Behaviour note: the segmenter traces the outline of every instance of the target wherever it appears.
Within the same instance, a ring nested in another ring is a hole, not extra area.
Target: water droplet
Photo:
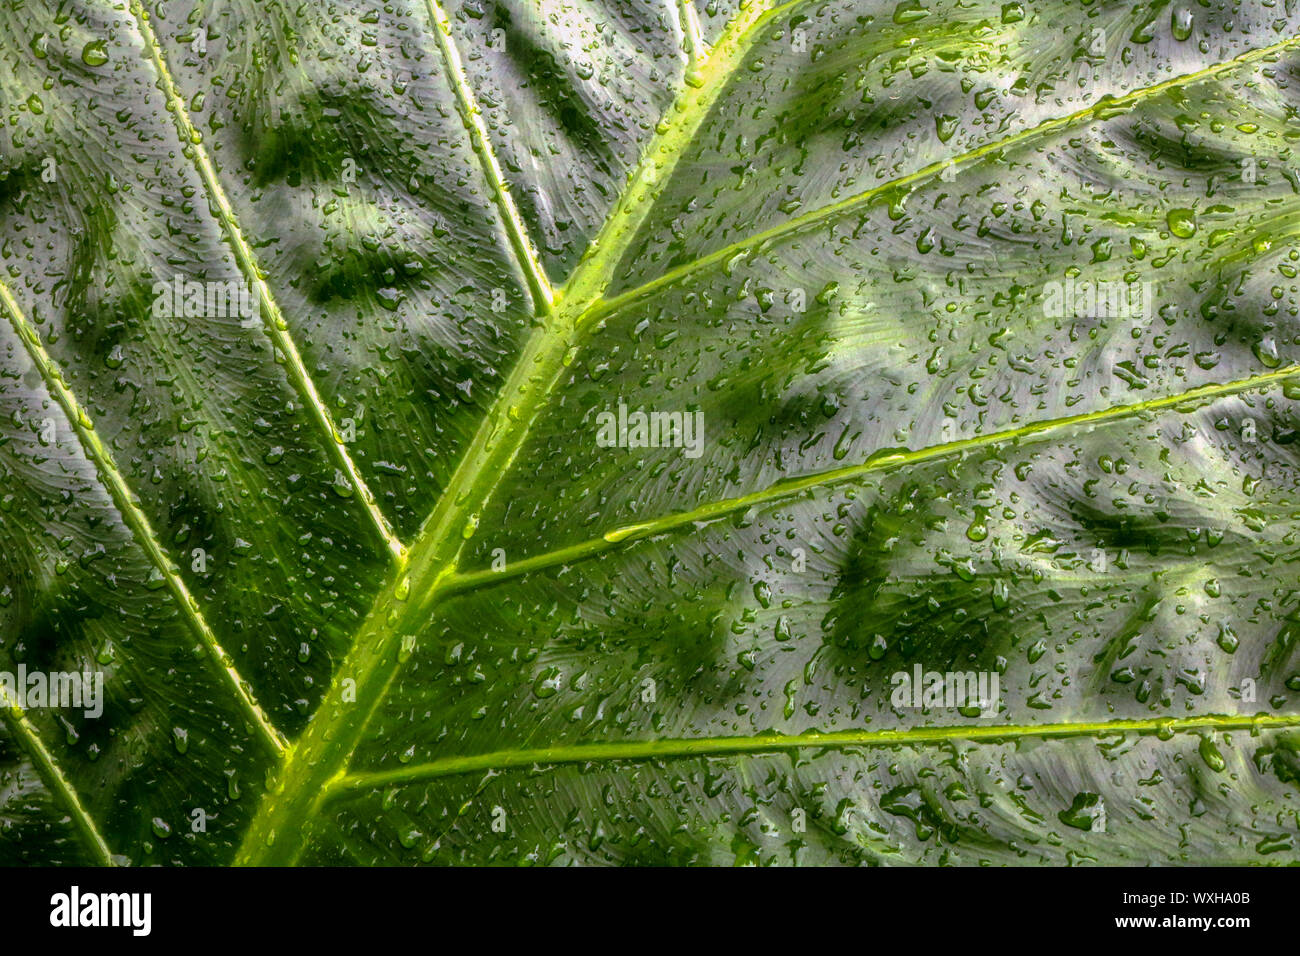
[[[341,471],[336,471],[331,487],[336,495],[341,498],[347,499],[353,497],[355,493],[355,489],[351,483]]]
[[[560,670],[556,667],[549,667],[542,671],[535,680],[533,686],[533,694],[540,699],[545,699],[553,696],[558,693],[561,680]]]
[[[930,12],[917,0],[905,0],[896,6],[893,15],[893,21],[897,24],[908,24],[927,17]]]
[[[1069,808],[1058,813],[1058,817],[1065,825],[1078,829],[1089,831],[1093,830],[1097,823],[1104,818],[1104,806],[1100,795],[1092,792],[1081,792],[1075,795]]]
[[[87,43],[83,48],[81,55],[82,61],[88,66],[100,66],[108,61],[105,40],[94,40]]]
[[[1189,238],[1196,233],[1197,225],[1193,211],[1185,208],[1178,208],[1170,211],[1167,215],[1167,223],[1170,230],[1175,236],[1182,238]]]
[[[888,643],[883,634],[877,633],[873,637],[868,649],[868,656],[873,660],[879,660],[883,658],[887,652],[888,648]]]
[[[1239,645],[1239,640],[1230,624],[1225,622],[1220,624],[1220,631],[1217,641],[1218,645],[1227,653],[1234,653]]]
[[[795,699],[798,685],[796,680],[791,680],[784,686],[785,702],[783,712],[785,719],[789,719],[794,715],[795,709]]]
[[[1199,753],[1206,765],[1216,772],[1222,772],[1227,766],[1221,752],[1211,737],[1202,737],[1199,747]]]
[[[1265,366],[1269,368],[1277,368],[1281,364],[1276,343],[1273,337],[1267,336],[1254,345],[1252,350],[1257,359]]]

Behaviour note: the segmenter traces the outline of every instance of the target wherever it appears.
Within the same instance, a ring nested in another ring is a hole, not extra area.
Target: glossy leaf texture
[[[338,0],[306,4],[233,0],[0,0],[0,671],[102,673],[103,713],[0,700],[0,862],[15,864],[992,864],[1293,862],[1300,820],[1300,8],[1290,2],[1031,3],[934,0]],[[984,705],[897,693],[901,677],[959,674],[994,688]],[[681,424],[653,445],[635,438],[640,415]],[[196,306],[166,298],[197,287]]]

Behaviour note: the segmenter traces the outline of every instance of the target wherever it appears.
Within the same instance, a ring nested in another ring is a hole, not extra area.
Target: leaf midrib
[[[633,236],[643,223],[671,171],[765,21],[804,0],[795,0],[774,8],[755,2],[743,6],[664,120],[610,214],[565,285],[556,294],[548,321],[529,337],[515,365],[408,553],[408,564],[394,573],[355,635],[350,652],[335,673],[335,680],[301,737],[290,750],[275,789],[267,793],[239,851],[237,863],[294,863],[301,850],[306,828],[331,780],[343,774],[367,723],[384,697],[404,658],[396,642],[412,640],[454,569],[465,541],[473,536],[478,513],[510,468],[531,426],[565,367],[579,320],[600,299]],[[346,704],[346,692],[358,703]]]

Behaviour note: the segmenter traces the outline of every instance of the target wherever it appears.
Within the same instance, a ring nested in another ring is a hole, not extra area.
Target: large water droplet
[[[1189,238],[1196,233],[1197,225],[1193,211],[1185,208],[1172,209],[1167,215],[1167,223],[1170,230],[1174,235],[1183,238]]]
[[[94,40],[87,43],[83,48],[81,56],[82,60],[86,65],[93,66],[100,66],[107,62],[108,58],[105,41],[101,40]]]

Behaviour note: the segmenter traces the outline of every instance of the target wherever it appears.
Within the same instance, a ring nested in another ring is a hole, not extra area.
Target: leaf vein
[[[21,709],[11,700],[4,689],[0,687],[0,706],[6,722],[36,765],[41,778],[63,803],[80,838],[101,866],[114,866],[112,854],[97,826],[83,805],[77,793],[60,769]]]
[[[467,76],[452,34],[452,25],[439,0],[427,0],[427,6],[434,33],[447,69],[448,78],[456,97],[458,109],[493,195],[517,261],[525,277],[538,314],[548,314],[551,310],[554,292],[535,248],[529,236],[506,182],[482,119],[482,112]]]
[[[313,817],[331,780],[343,773],[367,725],[414,644],[414,636],[428,623],[428,614],[457,565],[464,544],[476,531],[479,510],[493,496],[565,367],[575,323],[605,291],[629,243],[657,199],[666,178],[746,52],[759,27],[782,9],[754,1],[741,6],[693,83],[685,87],[649,145],[586,254],[555,297],[553,316],[527,339],[518,360],[409,551],[407,564],[397,569],[354,636],[347,656],[336,670],[334,681],[306,730],[288,754],[278,788],[267,793],[237,855],[237,863],[294,863],[302,849],[304,821]]]
[[[1300,726],[1300,715],[1256,715],[1206,715],[1178,719],[1166,717],[1110,721],[1043,724],[942,726],[899,730],[812,732],[800,735],[775,734],[750,736],[689,738],[563,745],[545,748],[510,750],[442,758],[422,764],[406,765],[390,770],[349,774],[334,781],[327,800],[354,791],[414,783],[473,772],[530,768],[538,766],[630,760],[657,760],[784,752],[805,749],[833,749],[941,744],[952,742],[1005,742],[1023,739],[1063,739],[1127,734],[1166,736],[1197,731],[1270,730]]]
[[[162,49],[140,0],[130,0],[130,9],[158,76],[158,85],[168,102],[184,152],[190,157],[206,189],[211,207],[219,220],[241,270],[257,291],[264,327],[273,344],[284,358],[286,373],[324,438],[327,451],[334,465],[356,491],[369,520],[395,564],[399,565],[405,560],[405,550],[346,448],[343,438],[316,387],[288,330],[288,324],[266,281],[240,226],[214,166],[190,117],[183,97],[173,78]]]
[[[1014,428],[899,453],[869,458],[864,462],[790,479],[784,479],[750,494],[708,503],[689,510],[609,530],[603,536],[505,565],[499,570],[479,570],[451,575],[443,586],[443,594],[457,593],[497,583],[528,573],[585,560],[615,547],[698,523],[716,520],[739,511],[876,472],[896,470],[957,455],[990,446],[1027,440],[1040,440],[1071,428],[1110,424],[1130,417],[1165,410],[1187,403],[1198,403],[1270,386],[1300,374],[1300,365],[1292,365],[1227,383],[1205,385],[1139,403],[1120,405],[1075,415],[1042,420]]]
[[[672,269],[640,286],[599,302],[582,318],[580,325],[587,325],[712,266],[784,237],[806,231],[826,221],[861,208],[883,195],[912,186],[941,173],[947,168],[964,167],[1013,146],[1062,130],[1131,109],[1144,100],[1164,92],[1193,84],[1282,52],[1300,44],[1300,35],[1267,46],[1247,51],[1232,59],[1115,97],[1104,97],[1097,103],[1064,116],[1054,117],[1026,129],[957,155],[933,162],[919,169],[833,203],[792,218],[760,232],[736,241]]]
[[[63,409],[85,452],[94,464],[101,481],[122,518],[166,584],[186,620],[210,659],[221,671],[262,739],[277,755],[285,750],[285,740],[260,707],[229,656],[222,647],[157,536],[108,449],[99,436],[90,417],[66,383],[60,370],[41,342],[37,330],[26,317],[6,284],[0,282],[0,299],[15,331],[45,384]]]
[[[708,48],[702,36],[698,13],[692,0],[677,0],[677,10],[683,37],[683,44],[688,63],[688,70],[696,70],[708,56]]]

